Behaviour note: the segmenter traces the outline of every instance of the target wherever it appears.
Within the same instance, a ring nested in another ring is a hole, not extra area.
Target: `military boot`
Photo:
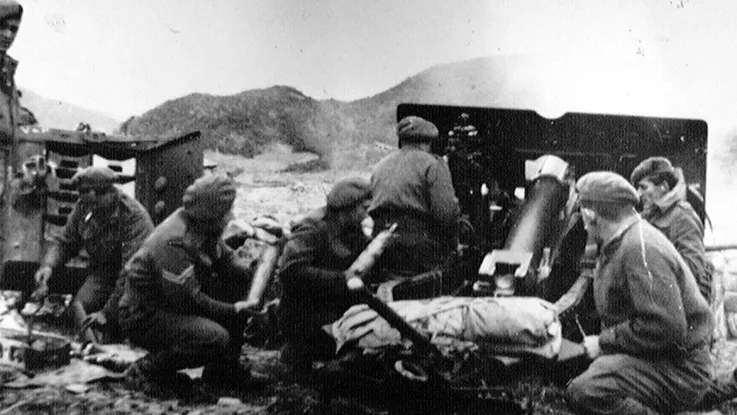
[[[242,390],[261,390],[265,388],[269,379],[268,377],[262,374],[254,373],[248,368],[242,365],[236,360],[231,361],[212,363],[205,366],[202,375],[202,381],[212,386],[221,387],[231,387]]]
[[[192,387],[190,378],[186,375],[176,372],[162,370],[158,366],[153,358],[149,354],[135,362],[125,371],[125,385],[128,389],[141,391],[145,394],[154,397],[166,398],[171,397],[186,396]]]

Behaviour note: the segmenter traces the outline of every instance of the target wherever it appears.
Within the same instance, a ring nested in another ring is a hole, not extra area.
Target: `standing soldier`
[[[0,215],[0,233],[3,239],[0,243],[0,279],[5,275],[7,262],[14,262],[19,264],[38,261],[40,254],[40,241],[42,237],[42,213],[38,206],[38,194],[34,193],[30,196],[24,195],[20,185],[22,180],[16,176],[21,172],[25,158],[37,155],[43,149],[39,143],[18,142],[17,127],[35,124],[35,117],[19,104],[20,93],[16,88],[14,77],[18,62],[8,55],[7,51],[13,44],[19,29],[23,12],[22,6],[13,0],[0,0]]]
[[[392,244],[387,248],[381,261],[386,271],[399,276],[410,276],[431,270],[441,265],[450,252],[457,247],[457,226],[460,210],[447,164],[438,156],[431,154],[431,144],[438,136],[438,130],[435,125],[419,117],[409,116],[401,120],[397,127],[399,149],[389,154],[375,166],[371,179],[371,190],[373,198],[369,213],[374,221],[374,235],[393,223],[398,225]]]
[[[116,334],[117,304],[121,294],[123,281],[119,276],[124,265],[131,258],[154,228],[152,221],[145,209],[139,202],[123,193],[113,185],[116,179],[115,173],[107,167],[89,167],[76,173],[72,180],[72,185],[76,187],[80,195],[66,225],[47,250],[35,277],[38,285],[33,297],[44,297],[48,292],[47,283],[52,276],[56,268],[63,265],[84,248],[90,259],[88,276],[75,297],[86,313],[93,313],[88,316],[86,324],[110,329],[110,334]]]
[[[18,92],[15,85],[14,77],[18,62],[7,54],[7,52],[14,42],[20,26],[23,10],[22,6],[13,0],[0,0],[0,89],[2,92],[2,103],[0,103],[0,127],[3,139],[14,136],[14,128],[19,122],[19,112],[20,106],[18,102]]]

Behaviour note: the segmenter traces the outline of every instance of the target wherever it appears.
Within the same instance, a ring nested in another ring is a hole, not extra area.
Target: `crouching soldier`
[[[640,217],[634,208],[640,198],[635,188],[622,177],[612,172],[592,172],[581,177],[576,184],[579,195],[584,223],[590,237],[598,243],[600,251],[595,272],[593,290],[596,308],[602,322],[600,335],[587,336],[583,341],[588,355],[593,361],[587,370],[568,384],[568,398],[577,413],[590,414],[639,414],[674,413],[691,408],[705,396],[710,387],[711,362],[709,340],[713,325],[709,309],[689,268],[666,236]]]
[[[638,188],[643,207],[642,217],[666,235],[676,248],[695,277],[702,294],[708,302],[712,296],[712,276],[714,272],[714,267],[707,257],[704,242],[704,225],[694,208],[687,200],[687,188],[682,170],[674,167],[668,159],[661,157],[651,157],[640,163],[633,171],[631,175],[631,183]]]
[[[280,262],[281,266],[279,275],[284,291],[281,306],[281,320],[287,343],[282,352],[282,360],[293,367],[296,373],[310,370],[313,360],[325,360],[335,355],[336,345],[332,337],[323,331],[321,327],[338,319],[352,304],[343,272],[353,263],[368,244],[369,238],[364,234],[361,224],[366,217],[371,195],[369,183],[363,179],[354,178],[337,181],[327,196],[326,206],[310,213],[307,217],[293,227],[291,239],[286,243]]]
[[[261,386],[239,362],[245,323],[249,314],[259,305],[254,302],[240,301],[249,289],[248,268],[238,266],[236,253],[222,241],[221,235],[231,216],[231,208],[236,196],[236,188],[230,179],[215,175],[200,177],[187,188],[183,197],[183,205],[158,226],[124,269],[125,287],[119,309],[120,323],[124,334],[136,345],[147,349],[149,353],[130,367],[127,373],[127,383],[132,388],[156,391],[169,386],[176,378],[176,372],[181,369],[205,366],[201,380],[213,385]]]
[[[122,290],[123,281],[118,275],[127,261],[131,258],[154,228],[151,218],[143,206],[137,201],[123,193],[113,185],[116,180],[116,175],[111,169],[104,167],[89,167],[76,173],[71,182],[78,189],[80,196],[69,218],[67,223],[48,249],[35,276],[37,288],[33,295],[36,299],[48,294],[48,282],[55,270],[84,249],[89,256],[89,273],[84,283],[76,293],[75,300],[80,303],[86,313],[91,313],[85,324],[106,328],[108,334],[117,334],[117,306]]]

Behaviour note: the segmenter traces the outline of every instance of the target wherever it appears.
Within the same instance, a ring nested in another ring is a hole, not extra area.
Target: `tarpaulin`
[[[557,355],[562,340],[561,327],[556,311],[551,303],[536,297],[440,297],[426,300],[409,300],[390,302],[389,306],[418,331],[429,336],[432,342],[442,349],[467,347],[469,342],[489,351],[508,356],[519,356],[531,354],[552,358]],[[325,329],[335,337],[339,350],[348,343],[364,349],[375,349],[401,344],[405,344],[400,333],[366,305],[356,305],[351,308],[338,320]]]

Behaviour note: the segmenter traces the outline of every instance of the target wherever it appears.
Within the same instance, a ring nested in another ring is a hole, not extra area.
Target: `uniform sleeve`
[[[118,275],[115,288],[102,310],[102,312],[109,320],[117,315],[117,309],[118,303],[123,294],[125,282],[125,278],[122,271],[126,264],[142,245],[146,238],[150,235],[154,228],[153,224],[148,214],[145,212],[136,212],[123,226],[121,238],[121,271]]]
[[[682,301],[682,295],[674,272],[682,272],[654,246],[645,246],[646,252],[643,256],[642,245],[630,246],[624,257],[627,288],[631,302],[632,311],[629,319],[602,332],[599,339],[603,351],[622,352],[638,355],[660,352],[681,344],[687,333],[687,322]]]
[[[146,239],[154,230],[154,225],[149,215],[144,211],[135,211],[123,225],[121,240],[121,265],[120,269],[122,269],[128,261],[143,244]]]
[[[450,239],[454,238],[457,232],[457,223],[460,213],[460,207],[452,183],[451,175],[447,164],[441,160],[437,160],[429,169],[427,173],[427,178],[429,185],[428,194],[430,202],[430,214],[434,221],[440,228],[439,230]]]
[[[200,284],[195,275],[194,263],[182,245],[170,242],[154,254],[153,260],[160,273],[163,292],[167,298],[167,302],[182,312],[208,316],[218,320],[231,318],[235,316],[235,308],[233,304],[216,300],[202,292]]]
[[[345,278],[342,272],[316,266],[317,259],[327,246],[327,242],[315,225],[302,223],[293,228],[291,239],[285,245],[281,259],[282,265],[279,275],[282,282],[289,291],[317,300],[327,300],[337,298],[345,298],[348,294]]]
[[[681,215],[671,224],[670,231],[672,235],[674,245],[686,263],[696,279],[700,291],[709,302],[711,296],[712,276],[713,269],[711,264],[706,256],[705,247],[703,241],[703,230],[695,215],[684,212],[687,214]]]
[[[65,225],[59,234],[52,238],[52,243],[47,249],[41,264],[45,266],[49,266],[53,268],[57,266],[65,264],[70,258],[78,253],[81,247],[81,237],[78,232],[79,226],[82,220],[83,211],[78,204],[76,204]]]

